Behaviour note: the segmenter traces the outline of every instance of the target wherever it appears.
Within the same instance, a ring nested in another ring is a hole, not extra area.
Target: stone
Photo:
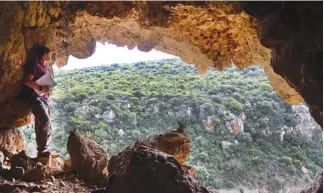
[[[10,169],[10,173],[13,178],[21,178],[19,179],[23,178],[23,177],[25,173],[25,171],[23,167],[19,167],[15,166],[14,168],[13,165]]]
[[[302,193],[322,193],[323,191],[323,170],[319,170],[316,174],[312,184],[309,185],[300,192]]]
[[[60,181],[60,184],[65,187],[66,187],[66,184],[62,181]]]
[[[100,184],[104,182],[107,175],[108,157],[107,153],[94,141],[92,139],[88,138],[77,132],[71,131],[68,140],[67,146],[67,150],[70,156],[71,162],[71,167],[73,171],[77,172],[80,176],[82,178],[89,183]]]
[[[115,174],[114,178],[109,182],[104,192],[115,193],[127,193],[131,192],[152,193],[152,192],[159,193],[180,193],[184,192],[189,193],[206,193],[210,192],[191,178],[190,176],[186,175],[182,165],[172,156],[152,148],[144,146],[133,146],[125,149],[121,154],[123,156],[120,168],[122,169]]]
[[[64,160],[62,158],[58,157],[59,158],[51,158],[50,161],[50,165],[48,166],[50,169],[50,171],[51,175],[57,175],[61,173],[65,172],[64,169]],[[55,179],[54,176],[51,176],[52,177]]]
[[[0,149],[4,154],[7,157],[11,158],[13,154],[15,154],[25,149],[26,145],[26,143],[24,135],[20,129],[16,128],[14,129],[0,129]]]
[[[108,123],[112,123],[113,122],[116,115],[115,114],[113,110],[109,110],[111,111],[105,111],[102,116],[103,120]]]
[[[122,129],[119,129],[118,131],[118,135],[121,137],[123,137],[125,133]]]
[[[50,176],[50,169],[49,171],[48,167],[44,167],[41,163],[38,162],[35,167],[30,170],[26,171],[26,172],[23,178],[26,181],[41,181]]]
[[[64,160],[64,169],[68,171],[72,170],[71,169],[71,164],[72,166],[71,159],[70,158],[66,160]]]
[[[25,171],[28,171],[34,168],[37,164],[37,162],[33,160],[29,157],[26,155],[25,151],[22,151],[12,157],[11,163],[11,167],[20,167],[24,168]]]
[[[57,175],[63,172],[64,164],[63,160],[61,158],[49,159],[48,164],[49,165],[44,165],[36,160],[31,158],[26,155],[25,151],[22,151],[12,157],[10,172],[10,175],[16,178],[22,179],[26,181],[41,181],[53,175]]]
[[[232,141],[234,142],[230,141],[221,141],[221,147],[224,153],[228,153],[226,152],[231,151],[231,147],[235,146],[239,144],[237,140]]]
[[[125,148],[130,149],[134,148],[138,146],[145,146],[157,149],[163,152],[173,156],[181,163],[179,164],[184,164],[187,158],[190,153],[190,141],[189,134],[185,130],[185,126],[181,123],[176,130],[162,134],[146,139],[141,140],[137,140],[134,145],[131,145]],[[108,173],[115,173],[121,170],[120,165],[124,156],[121,152],[117,155],[115,155],[110,158],[108,166]]]

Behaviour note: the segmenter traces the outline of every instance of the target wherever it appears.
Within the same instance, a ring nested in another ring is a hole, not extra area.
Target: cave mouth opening
[[[134,144],[136,140],[163,133],[177,127],[177,122],[181,121],[186,125],[191,141],[191,154],[187,157],[186,164],[195,168],[197,172],[197,178],[203,185],[221,189],[258,189],[265,186],[270,190],[296,190],[293,184],[297,182],[301,184],[300,190],[321,166],[322,148],[321,130],[309,114],[307,106],[302,104],[290,106],[283,99],[279,98],[269,83],[269,78],[265,73],[263,67],[257,65],[240,70],[234,67],[219,72],[211,69],[204,75],[200,75],[195,66],[186,64],[180,59],[174,56],[166,57],[158,60],[136,61],[120,64],[114,61],[110,65],[90,65],[85,68],[73,69],[73,60],[78,61],[71,57],[65,69],[58,73],[54,73],[57,86],[53,91],[52,112],[54,128],[51,150],[55,151],[67,156],[66,149],[67,138],[70,130],[77,130],[91,137],[111,155],[115,155],[128,145]],[[28,142],[27,153],[35,150],[34,144],[33,127],[29,126],[24,131]],[[297,178],[288,179],[286,175],[292,171]],[[276,177],[270,179],[257,177],[263,174]],[[87,64],[97,60],[94,59],[83,59]],[[258,179],[257,185],[248,185]],[[96,64],[105,64],[107,61],[100,61]],[[278,181],[283,178],[287,181]],[[109,53],[103,56],[109,57]],[[96,51],[93,56],[97,56]]]

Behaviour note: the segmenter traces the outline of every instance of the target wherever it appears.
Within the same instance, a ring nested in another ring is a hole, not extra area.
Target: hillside
[[[204,76],[200,76],[193,65],[186,65],[177,59],[133,63],[129,64],[117,64],[56,73],[56,80],[57,84],[52,97],[54,127],[52,149],[66,156],[66,143],[69,130],[77,130],[90,136],[106,150],[110,156],[119,152],[127,145],[134,143],[138,139],[165,132],[177,127],[178,122],[184,123],[191,139],[191,154],[187,160],[186,164],[195,167],[198,175],[197,180],[206,186],[218,188],[261,187],[267,186],[271,191],[276,192],[289,186],[303,186],[311,180],[315,174],[322,166],[323,155],[322,138],[322,132],[319,127],[311,117],[305,105],[289,105],[276,96],[262,68],[257,66],[239,70],[232,68],[219,72],[211,70]],[[32,141],[34,137],[32,126],[24,130],[28,141]]]

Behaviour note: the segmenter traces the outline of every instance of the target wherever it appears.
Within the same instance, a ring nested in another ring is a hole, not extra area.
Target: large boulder
[[[206,193],[210,192],[191,178],[191,176],[187,175],[182,165],[172,156],[152,148],[144,146],[128,146],[121,154],[122,159],[120,165],[121,170],[117,173],[114,174],[113,180],[109,180],[108,187],[101,192],[108,193],[127,193],[131,192],[140,193],[191,193]]]
[[[323,170],[321,170],[317,172],[312,184],[311,184],[302,190],[301,193],[323,193]]]
[[[107,174],[108,158],[107,154],[96,142],[89,138],[77,132],[71,131],[68,140],[67,146],[67,150],[70,155],[71,165],[71,169],[79,174],[81,178],[90,183],[96,184],[100,186],[105,183]]]
[[[145,146],[156,149],[160,150],[162,152],[166,153],[175,157],[180,164],[184,164],[188,155],[190,154],[190,141],[188,133],[186,132],[183,124],[180,124],[179,128],[174,131],[169,132],[153,137],[147,139],[139,140],[133,145],[128,146],[126,149],[130,149],[134,147]],[[123,158],[124,156],[122,152],[117,155],[112,156],[109,161],[109,165],[108,169],[109,173],[115,173],[120,171]]]

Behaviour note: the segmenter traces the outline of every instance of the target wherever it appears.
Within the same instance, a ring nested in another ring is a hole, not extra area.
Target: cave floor
[[[20,180],[10,179],[10,180],[3,178],[5,177],[0,176],[0,193],[27,193],[31,192],[52,193],[90,193],[96,187],[90,187],[84,182],[78,179],[72,174],[65,174],[60,176],[52,177],[50,178],[40,182],[28,182]]]

